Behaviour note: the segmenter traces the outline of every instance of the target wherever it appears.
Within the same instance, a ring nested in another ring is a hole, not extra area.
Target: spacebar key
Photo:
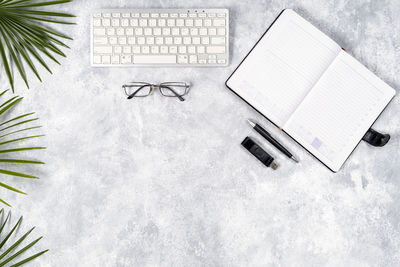
[[[136,64],[172,64],[176,63],[176,56],[174,55],[150,55],[146,56],[136,55],[137,56],[133,56],[133,63]]]

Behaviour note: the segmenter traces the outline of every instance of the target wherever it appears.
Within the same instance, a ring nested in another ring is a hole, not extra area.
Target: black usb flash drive
[[[244,147],[267,167],[270,167],[275,170],[279,166],[274,162],[274,158],[271,156],[262,148],[249,137],[247,137],[242,141],[241,145]]]

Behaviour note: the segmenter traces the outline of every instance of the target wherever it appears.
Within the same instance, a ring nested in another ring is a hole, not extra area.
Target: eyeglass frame
[[[186,100],[182,97],[188,94],[190,90],[190,84],[185,82],[165,82],[157,84],[155,84],[144,82],[130,82],[128,83],[123,85],[122,86],[124,90],[126,95],[128,96],[127,99],[131,99],[134,97],[146,97],[150,95],[158,88],[161,94],[162,95],[166,97],[176,97],[181,101],[182,101]],[[143,85],[139,87],[136,91],[131,94],[128,94],[126,88],[128,87],[132,87],[134,86],[129,86],[129,83],[141,84],[143,84]],[[169,86],[171,86],[171,84],[175,84],[175,86],[185,87],[185,91],[183,94],[179,94]],[[149,94],[145,95],[141,95],[137,96],[136,94],[141,90],[149,85],[150,89]],[[162,88],[170,90],[174,95],[166,95],[162,92]]]

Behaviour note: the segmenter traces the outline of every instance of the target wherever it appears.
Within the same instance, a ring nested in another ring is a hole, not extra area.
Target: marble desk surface
[[[77,15],[75,26],[60,26],[62,30],[74,38],[60,66],[52,65],[53,75],[43,73],[43,84],[31,78],[31,89],[27,91],[21,81],[17,82],[17,93],[25,97],[19,108],[28,111],[36,111],[46,137],[40,141],[48,148],[39,156],[47,165],[36,168],[42,179],[35,181],[12,181],[29,194],[24,197],[5,191],[5,196],[12,204],[13,217],[24,215],[24,227],[37,226],[35,234],[44,236],[37,248],[50,248],[49,252],[34,262],[30,266],[400,266],[400,151],[399,97],[395,97],[376,122],[375,128],[391,134],[392,138],[385,148],[374,148],[362,142],[337,175],[331,172],[288,137],[282,134],[260,115],[224,87],[225,80],[283,8],[292,8],[326,33],[397,91],[400,87],[400,2],[396,0],[329,0],[325,1],[255,0],[234,1],[132,0],[76,0],[61,8]],[[118,7],[146,8],[169,7],[229,7],[231,19],[230,26],[231,64],[224,68],[91,68],[89,61],[89,15],[92,9]],[[188,81],[193,85],[185,103],[157,95],[136,101],[126,101],[120,85],[128,80],[154,81]],[[276,172],[264,167],[241,148],[240,143],[246,135],[253,136],[273,152],[281,166]],[[255,118],[287,145],[301,161],[298,165],[288,160],[260,138],[245,124],[248,118]]]

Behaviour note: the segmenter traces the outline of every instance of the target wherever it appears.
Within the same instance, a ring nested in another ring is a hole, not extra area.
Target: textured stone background
[[[61,28],[75,38],[61,66],[52,65],[53,75],[43,75],[43,84],[31,79],[31,89],[27,91],[19,81],[16,92],[26,97],[18,109],[37,112],[46,135],[38,144],[49,147],[45,152],[35,154],[47,164],[33,171],[42,178],[35,182],[8,178],[10,183],[28,192],[28,196],[21,196],[2,190],[2,196],[13,204],[13,218],[24,214],[23,229],[36,224],[35,234],[45,236],[37,248],[49,248],[50,252],[30,266],[400,266],[400,213],[399,148],[400,142],[399,97],[395,98],[376,122],[375,128],[392,134],[392,139],[385,148],[374,148],[361,143],[339,173],[334,174],[225,88],[224,81],[283,8],[292,8],[324,31],[391,86],[400,89],[400,1],[394,0],[266,1],[255,0],[187,1],[180,0],[158,1],[77,0],[63,8],[77,15],[76,26]],[[228,7],[231,13],[231,64],[226,68],[91,68],[89,62],[89,13],[96,8],[113,8],[117,7]],[[189,81],[194,85],[185,103],[165,98],[157,94],[142,100],[126,101],[121,88],[122,83],[129,80],[158,81]],[[285,158],[249,128],[245,121],[253,117],[280,138],[302,161],[296,165]],[[240,143],[247,134],[254,137],[272,152],[281,166],[276,172],[264,167],[241,148]]]

